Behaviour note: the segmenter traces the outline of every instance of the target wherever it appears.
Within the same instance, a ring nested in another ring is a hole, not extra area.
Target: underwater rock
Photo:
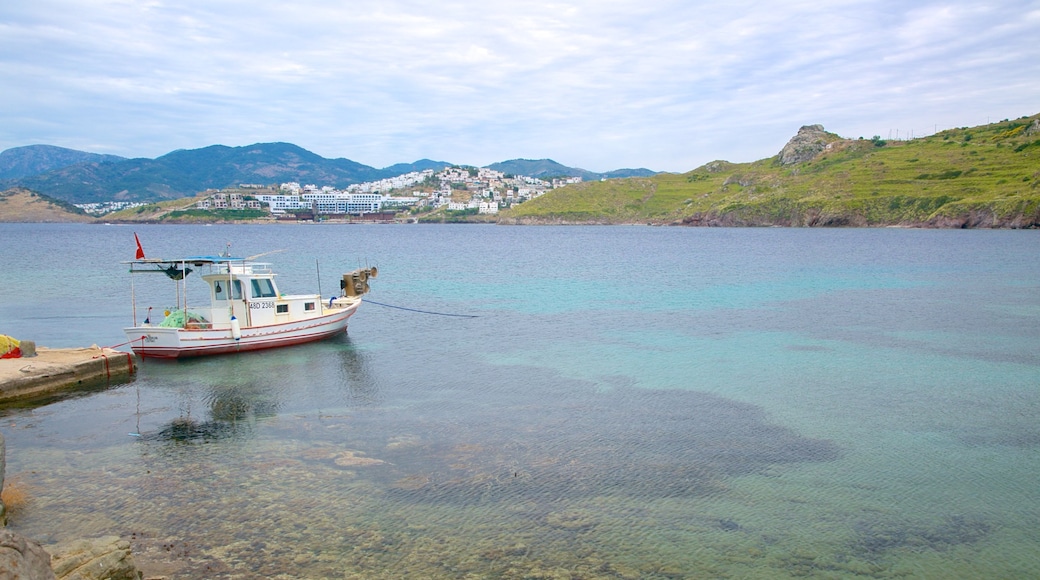
[[[566,511],[552,512],[546,516],[546,523],[552,527],[569,530],[581,530],[594,527],[597,523],[595,518],[590,512],[583,510],[564,510]]]
[[[55,580],[55,575],[51,568],[51,556],[43,549],[41,545],[20,535],[5,529],[0,531],[0,578],[44,580]]]
[[[415,474],[396,480],[391,486],[392,489],[411,491],[421,490],[431,484],[431,479],[429,476],[422,474]]]
[[[381,464],[386,463],[382,460],[360,456],[358,452],[348,450],[340,453],[335,457],[334,462],[336,465],[344,467],[357,466],[363,466]]]
[[[51,564],[56,580],[139,580],[140,576],[131,554],[129,542],[114,536],[108,536],[96,539],[74,542],[57,546],[52,550],[54,554]]]

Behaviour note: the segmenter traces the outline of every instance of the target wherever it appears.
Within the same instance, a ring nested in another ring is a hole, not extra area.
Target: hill
[[[123,157],[90,153],[48,145],[32,145],[13,148],[0,152],[0,180],[18,179],[51,171],[82,163],[98,163],[122,161]]]
[[[11,189],[0,193],[0,222],[94,222],[95,218],[88,215],[80,209],[66,202],[23,189]]]
[[[570,185],[500,213],[499,223],[639,223],[726,226],[866,226],[987,227],[1040,227],[1040,115],[981,126],[953,129],[909,141],[846,139],[815,126],[803,127],[777,156],[749,163],[712,162],[684,174],[661,174],[647,178],[618,179]]]

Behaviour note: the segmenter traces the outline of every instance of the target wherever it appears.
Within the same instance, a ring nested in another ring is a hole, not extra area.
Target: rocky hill
[[[1040,115],[981,126],[952,129],[909,141],[845,139],[817,125],[802,127],[775,157],[748,163],[712,162],[684,174],[662,174],[647,178],[618,179],[567,186],[501,213],[499,223],[639,223],[718,226],[875,226],[1040,228]]]

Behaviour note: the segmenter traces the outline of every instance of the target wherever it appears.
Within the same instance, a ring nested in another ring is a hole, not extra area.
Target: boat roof
[[[138,264],[142,265],[163,264],[191,264],[197,266],[217,264],[236,263],[245,263],[249,259],[240,257],[216,256],[192,256],[188,257],[168,259],[158,258],[146,258],[130,261],[120,262],[124,264]]]

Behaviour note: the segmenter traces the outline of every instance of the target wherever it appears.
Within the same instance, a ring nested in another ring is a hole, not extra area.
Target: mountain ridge
[[[449,167],[452,163],[423,159],[410,163],[400,163],[379,169],[344,158],[327,159],[291,143],[273,142],[238,146],[212,145],[197,149],[178,149],[153,159],[107,156],[42,145],[12,148],[0,153],[0,172],[6,167],[11,177],[0,179],[0,190],[21,187],[73,203],[87,203],[105,201],[159,201],[193,196],[200,191],[231,187],[243,183],[273,184],[291,181],[344,188],[351,184],[374,181],[416,171]],[[624,169],[601,174],[568,167],[551,160],[540,160],[541,176],[580,176],[584,179],[596,179],[626,175],[654,175],[653,171]],[[522,165],[513,160],[490,165],[508,173],[530,175],[520,171]]]
[[[119,156],[85,152],[66,148],[49,145],[39,144],[13,148],[0,152],[0,180],[19,179],[51,170],[81,163],[97,163],[121,161],[126,159]]]

